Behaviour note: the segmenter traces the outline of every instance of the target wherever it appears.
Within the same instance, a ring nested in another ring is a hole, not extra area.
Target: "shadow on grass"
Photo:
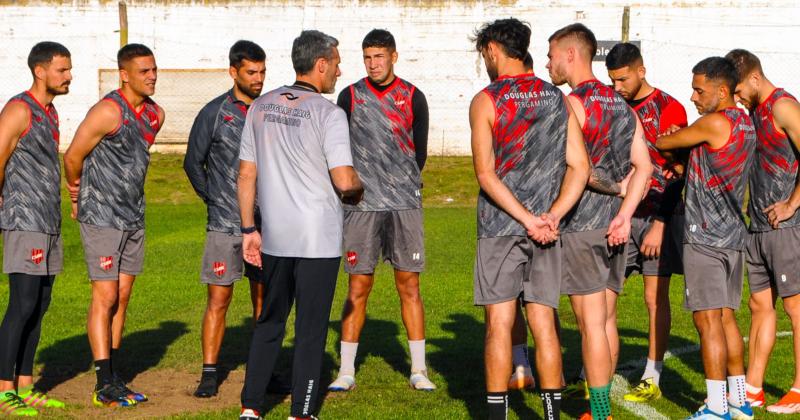
[[[397,322],[375,319],[367,317],[359,339],[359,344],[357,356],[355,362],[357,372],[359,367],[367,356],[373,356],[382,358],[385,362],[391,366],[393,370],[406,376],[410,375],[410,365],[408,361],[407,344],[402,342],[397,338],[400,332]],[[341,321],[335,321],[330,323],[330,327],[337,332],[339,337],[337,342],[341,340]],[[333,371],[338,371],[338,367],[334,366]]]
[[[156,366],[163,357],[169,345],[188,332],[187,326],[184,322],[170,321],[163,321],[157,328],[134,332],[123,337],[122,346],[119,355],[114,362],[114,369],[124,381],[131,381],[139,374]],[[47,391],[65,382],[90,369],[92,362],[91,352],[86,334],[80,334],[61,340],[38,352],[38,360],[44,365],[41,372],[41,377],[37,384],[38,388]]]

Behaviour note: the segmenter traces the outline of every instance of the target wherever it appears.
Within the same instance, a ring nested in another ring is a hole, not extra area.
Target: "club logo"
[[[35,264],[40,264],[43,260],[44,254],[43,249],[37,249],[35,248],[31,250],[31,261]]]
[[[366,101],[362,99],[355,99],[355,103],[359,105],[362,105],[366,103]]]
[[[113,266],[113,257],[111,256],[102,256],[99,258],[100,262],[100,268],[105,271],[106,271],[110,270]]]
[[[280,96],[284,96],[286,98],[290,100],[295,100],[299,98],[299,97],[296,96],[289,92],[284,92],[286,93],[281,93]]]
[[[153,120],[149,120],[148,123],[150,126],[150,127],[155,129],[158,125],[158,120],[156,119],[151,119]]]
[[[221,261],[216,261],[214,262],[213,263],[213,271],[215,275],[219,278],[220,278],[224,275],[226,271],[226,267],[225,262]]]
[[[227,115],[223,116],[224,121],[229,122],[233,121],[234,119],[234,117],[230,115]]]
[[[396,106],[401,106],[405,104],[405,100],[399,100],[394,102]]]
[[[356,265],[358,261],[358,256],[356,252],[352,251],[348,251],[346,255],[346,260],[347,262],[351,267]]]

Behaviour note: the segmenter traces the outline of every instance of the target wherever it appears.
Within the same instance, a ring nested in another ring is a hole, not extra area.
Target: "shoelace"
[[[17,409],[27,407],[27,404],[16,394],[7,394],[4,402],[6,407],[12,409],[9,411],[13,411]]]

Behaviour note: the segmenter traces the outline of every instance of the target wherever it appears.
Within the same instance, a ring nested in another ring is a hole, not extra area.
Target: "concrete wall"
[[[533,29],[531,49],[535,62],[535,72],[546,79],[546,39],[555,29],[578,20],[593,29],[599,39],[619,39],[623,6],[631,5],[630,37],[641,42],[650,81],[680,99],[687,107],[691,120],[698,116],[689,102],[691,67],[705,56],[720,55],[737,46],[759,53],[770,79],[800,95],[797,70],[800,66],[800,24],[800,8],[796,1],[672,1],[631,3],[620,1],[403,1],[286,0],[282,1],[229,1],[179,2],[132,1],[128,6],[129,40],[153,46],[160,69],[217,69],[227,67],[227,50],[236,39],[251,39],[264,47],[268,55],[266,90],[294,80],[289,56],[292,39],[303,29],[315,28],[339,37],[343,74],[337,86],[343,88],[364,75],[359,43],[367,31],[377,26],[392,30],[399,44],[398,74],[416,84],[427,95],[431,110],[430,153],[469,154],[468,104],[472,96],[487,83],[487,77],[468,37],[481,22],[510,15],[530,22]],[[81,119],[99,96],[99,69],[115,69],[115,55],[119,45],[117,2],[0,2],[0,102],[29,86],[30,76],[25,63],[30,47],[37,41],[49,39],[64,43],[73,52],[74,78],[71,95],[55,99],[62,121],[62,142],[68,143]],[[182,107],[189,110],[216,96],[188,80],[182,88],[195,97]],[[601,62],[595,65],[599,79],[608,80]],[[158,88],[165,91],[181,84],[165,83]],[[181,121],[187,131],[192,121]]]

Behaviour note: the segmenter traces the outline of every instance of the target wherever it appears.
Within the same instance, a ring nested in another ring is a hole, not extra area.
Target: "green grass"
[[[411,392],[406,382],[410,362],[406,354],[406,342],[390,268],[382,264],[378,270],[357,360],[359,386],[351,393],[326,399],[320,416],[331,419],[485,418],[482,309],[472,306],[472,270],[475,242],[475,197],[477,190],[469,158],[430,158],[424,175],[426,244],[429,268],[421,279],[425,304],[429,365],[432,380],[440,386],[436,393]],[[154,154],[147,184],[147,224],[145,272],[138,278],[129,311],[122,364],[133,373],[166,368],[198,373],[201,361],[200,322],[205,303],[205,289],[197,282],[204,239],[205,208],[195,197],[181,169],[182,156]],[[36,370],[48,375],[69,377],[90,370],[91,358],[85,334],[85,319],[90,291],[76,222],[69,220],[66,205],[64,210],[65,273],[57,278],[52,305],[45,319]],[[690,353],[666,360],[662,384],[665,397],[652,405],[668,418],[681,418],[697,407],[705,396],[702,368],[698,353]],[[619,301],[619,325],[622,338],[621,362],[645,357],[647,322],[640,277],[630,279]],[[228,328],[221,362],[228,367],[243,369],[249,338],[249,299],[246,285],[239,284],[228,317]],[[766,390],[768,401],[775,401],[792,383],[791,338],[779,338],[769,367]],[[689,313],[681,310],[683,281],[675,277],[671,287],[673,322],[670,349],[698,343]],[[346,290],[346,277],[340,273],[332,314],[323,374],[323,384],[335,374],[338,363],[339,317]],[[565,368],[569,374],[579,368],[580,344],[573,317],[565,298],[562,302]],[[541,418],[541,403],[533,393],[511,393],[511,418]],[[225,411],[187,415],[179,418],[234,418],[238,413],[238,401],[233,400]],[[564,402],[565,418],[573,418],[586,409],[582,402]],[[288,403],[269,408],[268,418],[285,418],[288,414]],[[0,309],[7,304],[8,284],[5,275],[0,283]],[[740,327],[746,336],[750,313],[745,309],[739,312]],[[615,419],[633,418],[632,414],[615,405]],[[779,331],[791,329],[785,314],[779,315]],[[293,335],[290,321],[285,347],[289,349]],[[638,379],[639,371],[634,371],[631,379]]]

